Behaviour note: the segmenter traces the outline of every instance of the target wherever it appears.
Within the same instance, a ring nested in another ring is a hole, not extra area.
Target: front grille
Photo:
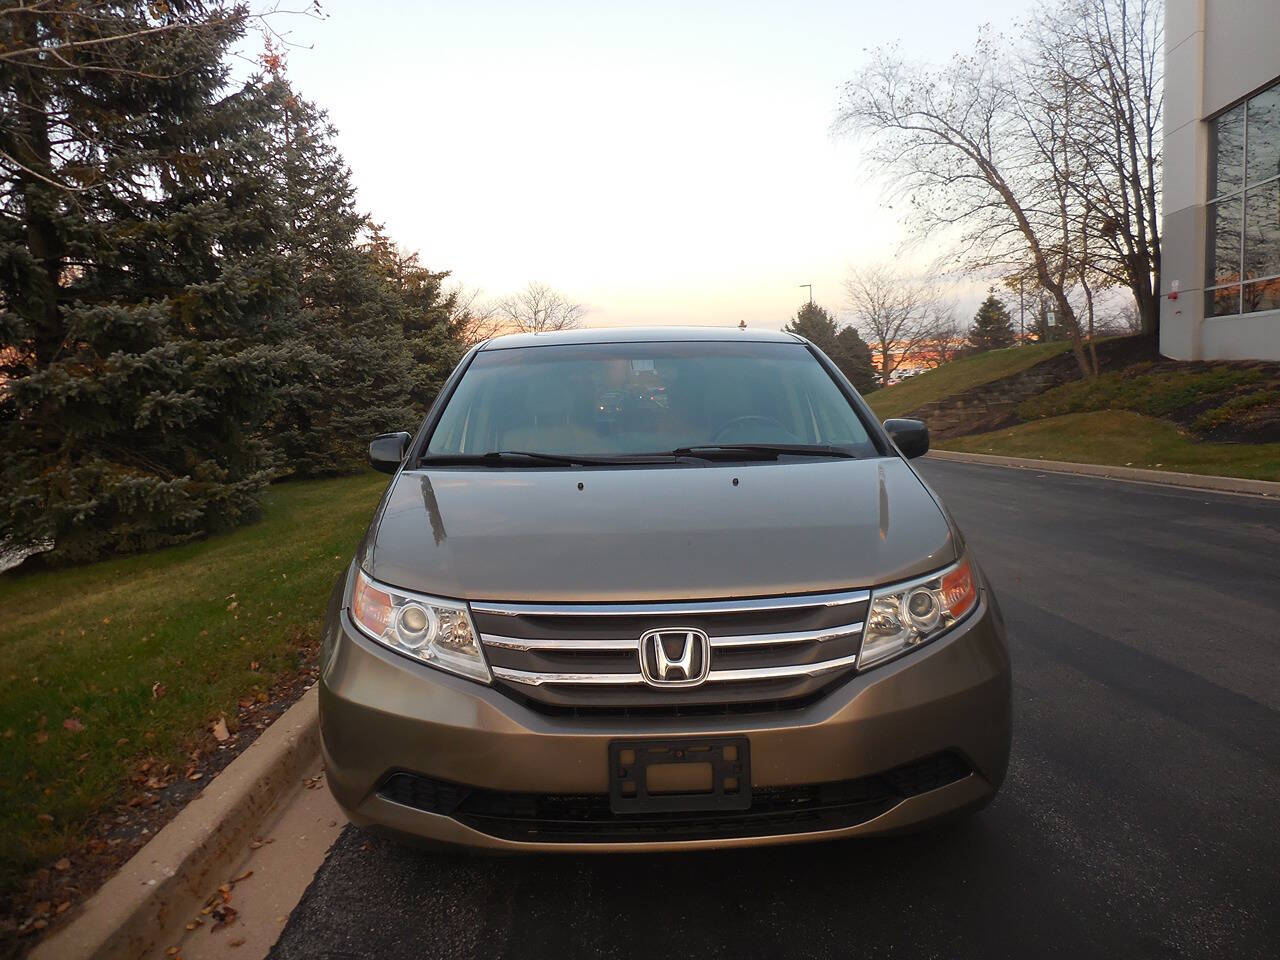
[[[405,773],[392,774],[379,789],[380,796],[411,807],[450,816],[479,831],[500,838],[530,842],[632,842],[729,838],[832,830],[859,824],[878,816],[906,798],[952,783],[972,773],[968,762],[950,750],[879,774],[844,781],[793,787],[753,788],[751,808],[744,810],[688,813],[618,814],[612,812],[607,794],[563,795],[501,792],[461,786]]]
[[[722,601],[625,604],[471,604],[495,683],[508,694],[543,712],[609,716],[676,716],[769,711],[797,706],[813,699],[854,672],[868,601],[868,591]],[[648,630],[705,631],[710,641],[709,674],[704,682],[694,687],[665,687],[647,683],[640,667],[640,639]]]

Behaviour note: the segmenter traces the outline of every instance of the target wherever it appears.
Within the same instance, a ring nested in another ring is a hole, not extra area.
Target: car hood
[[[469,600],[544,601],[631,601],[728,598],[842,590],[888,582],[935,570],[957,558],[950,527],[928,489],[903,460],[886,458],[865,460],[786,461],[729,465],[579,469],[422,469],[401,471],[391,483],[360,551],[360,564],[376,580],[411,590]]]

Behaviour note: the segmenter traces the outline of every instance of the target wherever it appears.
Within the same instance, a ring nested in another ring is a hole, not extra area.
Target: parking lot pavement
[[[334,847],[271,955],[279,960],[351,957],[812,957],[1277,957],[1280,943],[1280,504],[1251,498],[955,463],[925,462],[923,471],[951,508],[999,592],[1010,630],[1015,673],[1015,731],[1010,776],[997,800],[974,820],[934,833],[904,838],[693,855],[487,858],[422,854],[348,828]]]

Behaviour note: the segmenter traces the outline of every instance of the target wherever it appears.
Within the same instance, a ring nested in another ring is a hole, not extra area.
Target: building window
[[[1276,85],[1210,121],[1211,135],[1206,293],[1206,316],[1227,316],[1280,308],[1280,85]]]

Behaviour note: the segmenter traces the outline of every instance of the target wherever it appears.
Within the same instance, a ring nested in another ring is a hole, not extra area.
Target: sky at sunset
[[[492,297],[511,292],[536,279],[589,306],[586,325],[702,323],[779,327],[808,295],[797,285],[812,282],[816,302],[842,307],[841,281],[849,265],[897,259],[904,231],[859,162],[857,147],[830,134],[841,83],[856,71],[870,47],[897,41],[914,58],[939,61],[970,45],[982,21],[1005,25],[1029,9],[1030,0],[902,0],[751,3],[529,3],[330,0],[324,21],[278,16],[277,27],[290,31],[289,72],[301,93],[328,109],[359,191],[359,201],[402,245],[419,250],[425,263]],[[938,251],[920,249],[903,262],[920,265]],[[959,293],[962,307],[975,297],[976,287]]]

